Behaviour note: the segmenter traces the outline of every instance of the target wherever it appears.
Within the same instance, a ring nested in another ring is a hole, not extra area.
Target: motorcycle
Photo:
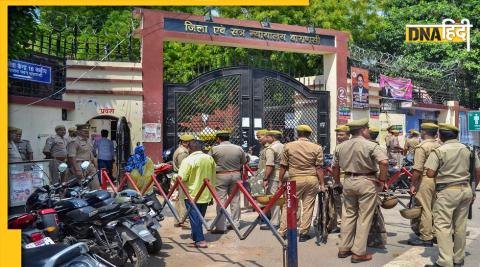
[[[413,168],[413,162],[410,157],[405,157],[403,161],[403,165],[399,166],[396,160],[389,160],[388,173],[387,184],[389,185],[389,189],[393,191],[398,190],[408,190],[410,186],[410,176],[412,172]]]
[[[58,239],[67,244],[73,244],[79,242],[85,242],[94,253],[106,258],[117,266],[123,266],[128,260],[137,267],[148,265],[148,254],[144,243],[141,237],[145,237],[150,236],[149,242],[153,242],[154,240],[149,231],[144,227],[143,223],[133,224],[124,223],[125,221],[130,222],[124,217],[133,216],[137,211],[135,205],[128,203],[121,204],[113,203],[96,209],[88,204],[86,200],[79,198],[72,198],[60,199],[59,192],[66,187],[75,185],[76,180],[74,179],[64,184],[56,184],[52,186],[47,185],[34,191],[33,193],[27,200],[26,208],[28,212],[43,208],[53,208],[58,215],[60,228],[57,233]],[[85,187],[95,176],[88,176],[82,183],[81,187]]]
[[[97,255],[90,253],[88,247],[85,243],[79,243],[70,246],[63,244],[50,244],[32,248],[26,248],[22,249],[22,265],[32,267],[42,267],[65,266],[71,266],[108,267],[115,267],[112,264]]]

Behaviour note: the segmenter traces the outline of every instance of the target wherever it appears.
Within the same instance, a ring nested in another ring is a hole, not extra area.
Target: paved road
[[[151,266],[240,266],[282,266],[283,262],[281,246],[269,231],[262,231],[256,228],[246,240],[239,240],[233,230],[225,235],[206,234],[206,238],[209,243],[209,249],[199,249],[187,247],[191,243],[190,236],[190,231],[173,227],[173,219],[170,215],[162,224],[161,234],[164,242],[164,247],[161,253],[152,258]],[[409,246],[406,242],[413,234],[409,226],[409,222],[401,217],[399,211],[402,206],[398,205],[392,210],[383,210],[388,234],[388,244],[385,250],[369,249],[369,252],[374,253],[374,259],[370,262],[358,264],[351,264],[349,259],[337,259],[336,254],[339,241],[338,234],[330,234],[327,245],[317,246],[313,239],[303,243],[299,243],[299,266],[329,267],[334,266],[353,266],[422,267],[437,257],[436,247],[425,249],[425,248]],[[467,242],[467,256],[465,260],[465,267],[480,267],[480,205],[478,200],[474,205],[474,220],[469,221],[468,226],[469,236]],[[256,218],[256,214],[245,210],[242,214],[243,227],[244,231],[248,224]],[[212,220],[215,212],[214,206],[210,206],[207,212],[207,220]]]

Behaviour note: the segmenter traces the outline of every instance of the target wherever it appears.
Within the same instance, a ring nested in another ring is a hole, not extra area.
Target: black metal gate
[[[296,124],[308,124],[314,129],[312,140],[317,142],[329,150],[329,93],[325,91],[315,91],[311,90],[290,76],[275,71],[246,67],[231,67],[212,71],[199,76],[187,84],[165,84],[165,106],[164,149],[176,146],[179,134],[188,133],[205,140],[213,136],[215,131],[227,129],[232,131],[231,141],[246,148],[250,145],[255,144],[255,131],[264,128],[280,130],[284,133],[284,143],[293,140]]]

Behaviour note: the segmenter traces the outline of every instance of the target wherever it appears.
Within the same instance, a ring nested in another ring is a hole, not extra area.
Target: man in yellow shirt
[[[213,187],[215,187],[216,181],[216,165],[214,159],[209,155],[202,152],[203,142],[198,140],[193,140],[189,142],[190,155],[183,160],[178,173],[187,188],[189,194],[191,195],[192,199],[195,198],[203,184],[205,178],[209,179]],[[201,219],[194,209],[191,209],[189,215],[192,233],[192,238],[194,242],[193,246],[199,248],[207,248],[207,244],[204,237]],[[196,206],[204,218],[208,204],[213,198],[208,190],[204,190],[197,202]],[[185,200],[186,210],[190,209],[191,205],[187,198]]]

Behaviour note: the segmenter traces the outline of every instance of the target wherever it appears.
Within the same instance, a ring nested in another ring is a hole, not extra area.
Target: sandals
[[[200,242],[194,242],[188,245],[187,246],[187,247],[198,248],[208,248],[208,247],[207,243],[203,243],[203,244]]]

